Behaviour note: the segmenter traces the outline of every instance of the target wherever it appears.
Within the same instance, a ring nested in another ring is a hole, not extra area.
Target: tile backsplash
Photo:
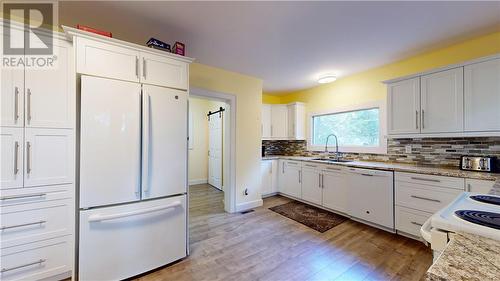
[[[388,139],[388,150],[387,154],[347,153],[343,153],[344,158],[357,160],[380,161],[387,161],[423,165],[448,166],[459,166],[461,155],[470,155],[497,156],[500,163],[500,137],[479,137],[475,138],[434,138],[412,139]],[[261,142],[265,149],[265,155],[310,156],[318,156],[325,154],[321,151],[307,151],[307,145],[306,141],[287,140],[266,140]],[[406,146],[411,145],[411,153],[406,153]]]

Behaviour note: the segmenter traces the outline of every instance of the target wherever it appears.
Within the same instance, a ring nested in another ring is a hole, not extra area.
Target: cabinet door
[[[466,186],[466,191],[471,192],[487,194],[489,194],[495,183],[495,181],[482,180],[472,179],[467,179],[465,180]]]
[[[148,85],[143,85],[143,106],[142,173],[142,198],[152,198],[186,193],[187,184],[187,93],[183,91]]]
[[[288,110],[286,105],[272,105],[271,114],[271,130],[272,138],[277,139],[287,139],[288,137],[288,123],[287,118]]]
[[[0,88],[0,126],[5,126],[24,127],[24,95],[24,67],[2,67],[0,70],[1,75]],[[3,46],[3,41],[22,41],[20,42],[11,42],[14,44],[22,44],[23,37],[23,32],[14,28],[11,28],[11,36],[9,39],[6,35],[1,34],[2,30],[0,30],[0,45]]]
[[[410,79],[398,82],[388,85],[388,130],[389,134],[399,134],[420,133],[420,77]]]
[[[27,68],[25,74],[25,83],[26,91],[25,95],[26,107],[26,127],[55,128],[74,128],[75,104],[75,89],[74,84],[75,78],[73,74],[73,66],[71,51],[71,45],[65,41],[57,40],[54,46],[54,50],[57,55],[57,59],[54,67],[45,70],[33,69]]]
[[[25,144],[24,167],[25,171],[24,176],[24,187],[32,186],[71,183],[73,182],[74,168],[74,155],[73,130],[69,129],[39,129],[27,128],[25,131]]]
[[[465,131],[500,131],[500,59],[493,60],[464,66],[464,100],[465,116],[464,120]]]
[[[0,189],[15,188],[23,187],[23,167],[22,163],[23,147],[23,128],[12,128],[2,127],[0,130],[1,163],[0,172],[1,170],[0,179]]]
[[[261,193],[262,195],[266,195],[272,193],[272,161],[270,160],[265,160],[261,162]]]
[[[179,89],[186,90],[188,86],[188,67],[187,63],[162,56],[148,53],[141,53],[142,74],[140,79],[142,83],[162,86]]]
[[[320,205],[322,204],[322,198],[321,175],[321,170],[317,165],[305,164],[302,170],[302,182],[301,195],[301,199]]]
[[[422,133],[435,133],[458,132],[463,131],[463,67],[453,69],[423,76],[421,78],[421,105],[422,109],[421,114]]]
[[[394,220],[393,179],[392,172],[388,172],[362,169],[352,169],[349,173],[349,214],[355,217],[392,229],[394,228]]]
[[[291,139],[301,140],[305,140],[305,109],[303,104],[296,103],[288,105],[288,137]]]
[[[284,183],[283,188],[283,193],[300,199],[301,195],[302,172],[301,170],[300,163],[296,162],[289,162],[287,161],[285,165]]]
[[[342,168],[338,167],[328,167],[323,170],[322,182],[323,188],[323,206],[336,211],[347,213],[347,208],[348,192],[349,188],[347,178],[345,172]]]
[[[263,104],[262,106],[261,119],[261,129],[262,139],[268,139],[272,137],[271,130],[271,125],[272,127],[271,120],[271,105],[267,104]]]
[[[76,54],[76,68],[78,73],[104,77],[135,82],[139,82],[139,64],[140,52],[136,50],[112,44],[97,41],[80,37],[75,38]]]
[[[285,174],[286,160],[278,160],[277,175],[277,191],[280,192],[285,192]]]

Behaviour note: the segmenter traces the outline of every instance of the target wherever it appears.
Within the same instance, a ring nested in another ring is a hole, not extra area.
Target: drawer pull
[[[35,194],[20,195],[14,196],[8,196],[0,197],[0,200],[11,200],[27,198],[38,197],[42,197],[48,195],[45,193],[39,193]]]
[[[305,164],[305,166],[310,167],[316,168],[318,166],[315,165]]]
[[[424,200],[429,201],[440,203],[441,203],[441,201],[436,199],[434,199],[423,197],[412,195],[410,196],[413,198]]]
[[[326,167],[326,169],[330,170],[341,171],[341,169],[340,168]]]
[[[419,177],[411,177],[411,179],[416,180],[424,181],[433,182],[439,182],[437,183],[441,182],[440,180],[436,179],[421,178]]]
[[[369,176],[370,177],[374,175],[370,174],[367,174],[363,173],[360,175],[365,176]]]
[[[411,221],[411,224],[416,225],[422,227],[423,224],[413,221]]]
[[[17,225],[7,226],[0,227],[0,231],[2,231],[8,229],[16,228],[21,227],[33,225],[43,224],[47,222],[45,221],[37,221],[39,222],[35,222],[22,224]]]
[[[40,259],[40,260],[33,262],[21,265],[8,268],[2,268],[2,271],[1,269],[0,273],[2,273],[14,270],[19,269],[30,266],[35,265],[41,264],[47,261],[45,260],[47,259]]]

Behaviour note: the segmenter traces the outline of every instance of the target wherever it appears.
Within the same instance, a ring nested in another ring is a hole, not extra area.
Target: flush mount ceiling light
[[[326,74],[328,75],[324,75],[320,77],[319,76],[318,83],[323,84],[334,82],[337,78],[336,76],[331,74]]]

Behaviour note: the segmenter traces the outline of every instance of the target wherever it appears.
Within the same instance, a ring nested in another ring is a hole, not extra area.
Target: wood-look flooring
[[[432,262],[431,251],[422,243],[349,220],[323,233],[318,232],[269,210],[269,207],[289,202],[288,198],[277,196],[264,199],[264,205],[247,214],[228,214],[223,211],[223,193],[207,185],[190,186],[190,256],[179,262],[142,276],[136,279],[142,281],[178,280],[268,280],[272,281],[291,280],[420,280]]]

